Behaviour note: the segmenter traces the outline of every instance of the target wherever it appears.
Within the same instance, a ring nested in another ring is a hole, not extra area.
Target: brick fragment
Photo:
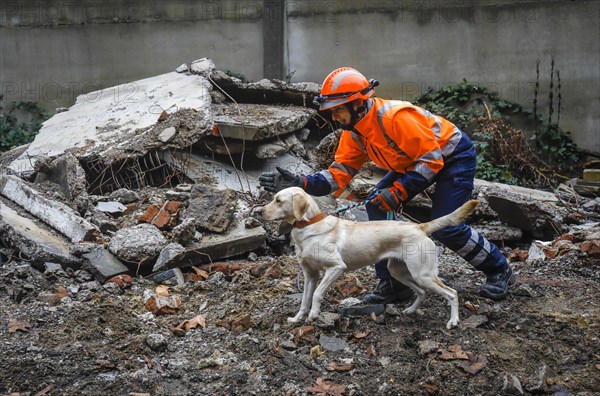
[[[139,222],[148,223],[152,223],[152,221],[156,216],[159,213],[160,209],[157,205],[154,204],[147,208],[144,213],[140,216],[139,221]]]

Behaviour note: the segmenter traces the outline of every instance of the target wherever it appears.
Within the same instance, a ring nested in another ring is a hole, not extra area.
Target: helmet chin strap
[[[356,124],[363,116],[366,109],[364,100],[363,103],[355,110],[352,102],[344,103],[345,107],[349,110],[351,117],[349,124],[342,124],[338,122],[339,125],[345,129],[349,130],[353,130]]]

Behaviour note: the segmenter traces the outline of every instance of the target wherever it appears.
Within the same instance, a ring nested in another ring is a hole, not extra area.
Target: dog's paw
[[[409,315],[414,313],[416,311],[416,307],[410,306],[412,307],[409,307],[403,310],[403,314],[409,314]]]
[[[451,329],[457,326],[458,324],[458,320],[450,320],[447,324],[447,329]]]
[[[306,322],[310,323],[314,321],[318,318],[319,314],[319,312],[313,312],[311,311],[308,316],[306,320]]]
[[[288,317],[287,320],[287,322],[292,323],[298,323],[299,321],[299,319],[295,317]]]

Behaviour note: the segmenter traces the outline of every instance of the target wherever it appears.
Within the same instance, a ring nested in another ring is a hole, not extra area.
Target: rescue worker
[[[436,186],[432,201],[431,218],[437,218],[450,213],[471,198],[476,170],[476,153],[469,137],[449,121],[422,108],[405,101],[384,100],[373,96],[377,81],[367,79],[355,69],[344,67],[333,71],[324,80],[320,94],[314,100],[321,111],[330,111],[332,119],[343,128],[334,161],[327,170],[307,176],[294,174],[278,167],[276,172],[263,173],[258,179],[265,190],[275,192],[290,186],[297,186],[314,196],[332,195],[338,198],[353,199],[352,194],[345,189],[368,157],[377,165],[389,171],[369,194],[366,209],[369,220],[386,220],[388,212],[397,212],[403,204],[436,182]],[[432,236],[486,275],[486,283],[481,286],[480,295],[497,300],[505,298],[515,277],[506,259],[496,246],[465,223],[435,232]],[[375,270],[378,281],[376,289],[362,297],[366,303],[390,303],[408,299],[412,293],[409,288],[392,278],[387,268],[387,259],[375,264]]]

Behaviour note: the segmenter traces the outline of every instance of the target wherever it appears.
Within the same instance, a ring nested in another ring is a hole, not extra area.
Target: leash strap
[[[379,189],[375,189],[375,193],[372,197],[361,202],[356,203],[351,205],[344,206],[337,209],[335,211],[336,214],[345,212],[346,211],[360,206],[365,205],[370,202],[376,197],[380,194],[381,190]]]
[[[339,214],[351,209],[364,205],[365,205],[370,202],[374,199],[380,194],[382,190],[380,189],[375,189],[375,193],[372,197],[361,202],[359,202],[354,204],[341,207],[335,210],[335,214]],[[397,214],[393,211],[389,211],[388,213],[387,211],[387,220],[398,220]]]

